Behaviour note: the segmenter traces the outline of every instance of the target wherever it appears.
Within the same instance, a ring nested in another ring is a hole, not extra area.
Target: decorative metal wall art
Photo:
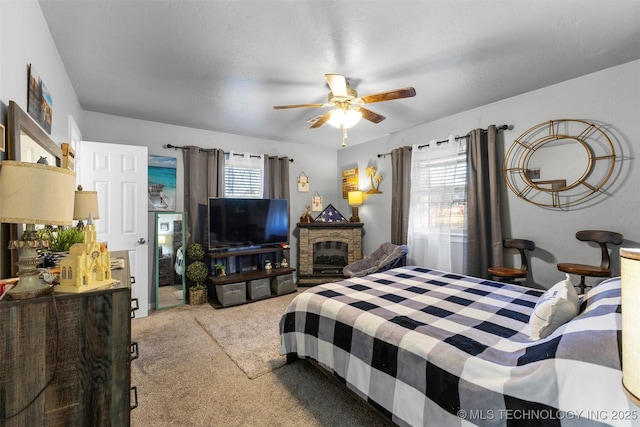
[[[505,155],[503,166],[503,172],[507,185],[516,196],[541,207],[561,209],[583,202],[601,192],[614,171],[616,157],[615,148],[606,132],[598,124],[578,119],[560,119],[541,123],[527,130],[514,141]]]
[[[379,189],[380,184],[383,179],[381,175],[376,173],[376,170],[374,166],[368,166],[365,170],[366,176],[370,178],[371,184],[371,189],[367,191],[367,194],[381,194],[381,190],[380,192]],[[375,185],[374,183],[375,180]]]

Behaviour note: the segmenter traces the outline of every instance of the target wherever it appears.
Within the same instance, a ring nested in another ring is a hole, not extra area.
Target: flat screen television
[[[255,199],[233,198],[209,198],[208,205],[208,227],[209,237],[208,242],[210,250],[237,248],[246,248],[272,246],[283,243],[288,243],[289,227],[289,217],[286,199]]]

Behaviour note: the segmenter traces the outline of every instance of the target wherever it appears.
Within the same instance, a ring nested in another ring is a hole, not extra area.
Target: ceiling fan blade
[[[346,79],[344,76],[337,74],[324,74],[327,81],[331,91],[334,97],[347,97],[348,95]]]
[[[280,110],[278,109],[283,109],[304,108],[309,108],[322,107],[326,105],[322,103],[317,103],[319,104],[305,104],[289,105],[277,106],[273,106],[273,109]]]
[[[310,125],[310,129],[318,128],[328,121],[331,116],[331,111],[329,111],[313,123],[311,127]]]
[[[359,110],[362,114],[362,118],[377,124],[384,120],[386,117],[367,109],[359,106]]]
[[[387,101],[404,98],[412,97],[416,95],[416,90],[412,87],[405,88],[374,94],[360,97],[366,103],[371,103]]]

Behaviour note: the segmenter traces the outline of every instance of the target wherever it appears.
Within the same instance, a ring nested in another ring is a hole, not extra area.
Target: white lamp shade
[[[5,160],[0,163],[0,222],[19,224],[66,225],[72,225],[74,203],[75,173],[70,170],[42,164]]]
[[[353,127],[362,117],[362,113],[357,109],[347,109],[337,108],[331,112],[330,119],[329,117],[328,123],[332,126],[339,128],[343,127],[347,129]]]
[[[91,212],[92,219],[99,219],[99,215],[97,191],[75,191],[75,196],[74,209],[73,220],[87,220]]]
[[[348,192],[348,202],[350,206],[359,206],[363,204],[363,192],[358,190],[359,191],[352,191]]]
[[[621,264],[622,302],[621,316],[622,320],[622,349],[623,385],[625,393],[635,404],[640,406],[640,316],[637,311],[640,306],[640,249],[630,249],[620,248]]]
[[[165,235],[158,235],[158,244],[161,245],[165,245],[167,240]]]

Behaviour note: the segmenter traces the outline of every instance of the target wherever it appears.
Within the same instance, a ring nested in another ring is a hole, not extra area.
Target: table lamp
[[[99,219],[99,215],[97,191],[83,191],[82,185],[78,185],[77,190],[75,193],[73,219],[78,221],[77,226],[79,230],[84,230],[84,220],[87,220],[90,213],[94,220]]]
[[[26,224],[25,231],[19,240],[11,240],[8,246],[10,250],[19,249],[18,274],[19,280],[13,288],[6,293],[9,298],[18,300],[32,298],[50,293],[53,289],[40,278],[41,271],[37,268],[42,261],[37,249],[47,249],[49,241],[38,238],[35,224],[50,225],[71,225],[73,216],[73,198],[75,183],[75,173],[67,169],[41,164],[5,160],[0,163],[0,223]]]
[[[159,257],[163,257],[163,247],[166,243],[167,242],[166,235],[158,235],[158,255]]]
[[[621,264],[621,281],[622,303],[621,309],[622,325],[622,376],[623,390],[633,403],[640,406],[640,331],[637,310],[640,305],[640,249],[636,248],[632,249],[620,248]]]
[[[360,222],[359,214],[358,211],[358,207],[363,204],[363,192],[358,190],[359,191],[352,191],[348,192],[348,202],[351,207],[352,205],[352,215],[348,222]]]

